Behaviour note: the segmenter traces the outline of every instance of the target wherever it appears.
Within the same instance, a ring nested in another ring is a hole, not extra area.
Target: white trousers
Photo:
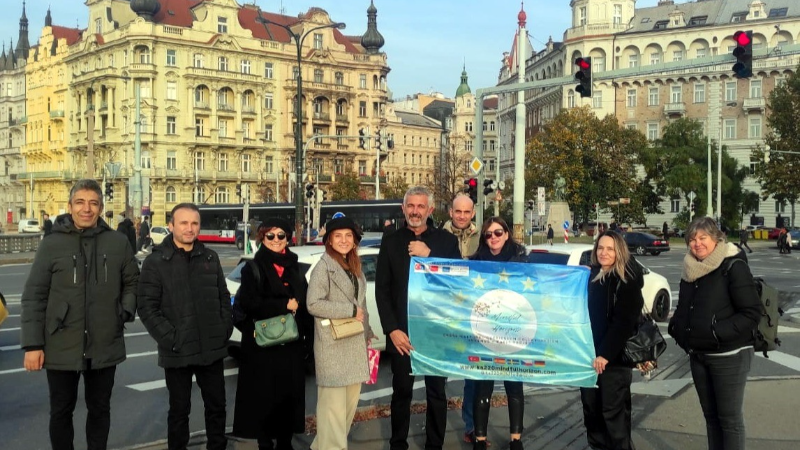
[[[316,414],[317,422],[317,434],[311,445],[311,450],[347,450],[347,438],[351,427],[358,403],[361,389],[361,383],[340,387],[326,387],[318,386],[317,410]]]

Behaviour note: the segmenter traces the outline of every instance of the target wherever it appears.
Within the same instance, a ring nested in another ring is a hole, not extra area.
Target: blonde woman
[[[596,355],[593,366],[598,375],[597,388],[581,388],[581,397],[588,442],[591,448],[614,450],[630,450],[634,448],[631,436],[631,393],[632,373],[631,368],[621,363],[620,358],[626,341],[635,331],[643,306],[642,289],[644,282],[638,263],[632,259],[622,236],[613,230],[601,233],[594,245],[591,257],[591,272],[588,290],[588,307]]]

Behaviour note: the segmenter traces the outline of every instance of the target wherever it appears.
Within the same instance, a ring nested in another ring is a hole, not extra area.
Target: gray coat
[[[369,379],[367,352],[367,339],[373,336],[369,323],[365,298],[366,282],[363,272],[358,276],[359,292],[356,300],[353,284],[343,268],[325,252],[311,273],[307,295],[307,309],[314,317],[315,328],[314,339],[314,349],[317,385],[328,387],[339,387],[362,383]],[[323,319],[337,319],[353,317],[353,308],[355,304],[364,310],[364,336],[358,335],[334,341],[330,326],[323,326]]]

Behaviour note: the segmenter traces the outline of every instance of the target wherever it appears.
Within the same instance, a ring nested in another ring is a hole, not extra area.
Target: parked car
[[[162,243],[164,239],[169,233],[169,231],[167,227],[156,226],[156,227],[151,228],[150,232],[150,236],[153,242],[153,245],[157,245]]]
[[[780,234],[781,230],[780,228],[773,228],[769,230],[768,235],[768,239],[773,240],[777,240]]]
[[[532,263],[565,265],[576,266],[582,265],[589,266],[591,262],[591,253],[593,246],[588,244],[559,244],[551,245],[542,244],[525,246],[529,252],[528,261]],[[666,278],[652,271],[638,260],[635,261],[642,267],[644,278],[644,286],[642,291],[645,309],[650,313],[656,321],[663,322],[667,321],[672,307],[672,296],[670,287]]]
[[[656,256],[663,252],[670,250],[669,241],[663,239],[653,234],[641,232],[628,232],[623,234],[624,239],[629,249],[636,254],[642,256],[650,253],[655,256]]]
[[[385,338],[378,313],[375,297],[375,278],[379,248],[360,246],[359,251],[362,264],[362,269],[365,275],[367,283],[366,301],[370,325],[376,337],[372,342],[372,347],[378,350],[385,350]],[[297,254],[301,272],[308,278],[314,267],[319,261],[324,251],[325,246],[301,246],[292,248],[291,251]],[[243,256],[237,265],[226,277],[226,283],[231,296],[231,303],[241,283],[241,271],[247,260],[252,260],[253,254]],[[241,340],[241,332],[235,329],[230,339],[229,351],[232,356],[236,357]]]
[[[18,233],[37,233],[41,231],[38,219],[21,219],[18,224]]]
[[[789,236],[787,237],[788,241],[789,244],[792,249],[800,249],[800,230],[792,230],[788,232]]]

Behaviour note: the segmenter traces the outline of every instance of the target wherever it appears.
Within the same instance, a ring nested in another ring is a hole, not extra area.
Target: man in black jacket
[[[110,399],[114,382],[116,366],[126,359],[123,324],[133,320],[136,307],[136,289],[139,272],[133,253],[125,237],[111,229],[100,216],[103,209],[103,194],[96,180],[80,180],[70,190],[67,214],[57,216],[51,234],[40,244],[22,295],[21,346],[25,351],[24,366],[27,371],[46,369],[50,400],[50,416],[49,431],[53,450],[73,449],[74,429],[72,416],[77,402],[79,378],[84,377],[85,400],[88,411],[86,422],[86,447],[90,450],[106,450],[110,425]]]
[[[378,259],[375,288],[377,305],[383,330],[388,336],[386,350],[392,353],[391,362],[393,377],[392,384],[393,392],[391,402],[391,427],[390,450],[404,450],[408,448],[407,440],[410,422],[410,410],[414,379],[411,373],[410,351],[414,350],[408,336],[408,285],[410,257],[415,256],[460,259],[461,255],[456,237],[452,234],[434,227],[429,217],[433,210],[433,196],[425,187],[411,187],[405,194],[402,208],[406,219],[405,227],[385,236],[382,241]],[[446,423],[447,401],[445,390],[446,377],[425,376],[427,400],[426,425],[426,449],[442,449]]]
[[[191,407],[192,376],[195,376],[204,401],[206,430],[209,450],[225,450],[227,443],[225,436],[226,404],[223,360],[227,353],[227,342],[232,330],[231,301],[218,255],[196,240],[200,229],[200,216],[198,207],[190,203],[182,203],[173,208],[169,225],[172,238],[155,247],[144,262],[139,283],[138,313],[148,331],[158,344],[158,365],[164,368],[169,397],[168,428],[168,445],[170,449],[185,449],[189,440],[189,415]]]
[[[118,225],[117,230],[125,235],[130,243],[133,250],[136,251],[136,234],[135,227],[132,221],[123,214],[123,219]]]

